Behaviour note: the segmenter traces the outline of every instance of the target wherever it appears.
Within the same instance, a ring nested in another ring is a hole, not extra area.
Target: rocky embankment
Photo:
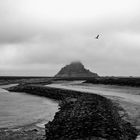
[[[109,78],[104,77],[100,77],[98,78],[94,78],[86,80],[84,83],[98,84],[111,85],[127,86],[138,87],[140,87],[140,78],[127,78],[129,77],[125,78],[123,78],[115,77],[117,78],[113,77],[115,78],[111,77],[107,77]]]
[[[47,97],[51,99],[60,100],[58,101],[63,100],[67,98],[76,98],[82,95],[84,93],[77,91],[69,90],[65,89],[61,89],[57,88],[47,87],[39,85],[18,85],[20,86],[16,86],[12,87],[6,89],[9,91],[20,92],[24,92],[35,95]]]
[[[95,139],[102,140],[135,140],[137,136],[138,133],[136,129],[128,122],[124,119],[124,114],[123,109],[111,101],[111,100],[99,95],[95,94],[84,93],[76,91],[61,89],[41,86],[33,85],[20,85],[18,86],[12,87],[7,90],[11,91],[20,92],[24,92],[36,95],[43,96],[60,101],[60,109],[55,115],[53,121],[52,121],[45,125],[46,129],[46,140],[87,140],[85,139],[92,140],[97,140]]]
[[[12,76],[14,77],[10,76],[12,77],[5,76],[1,77],[3,76],[0,76],[0,85],[16,84],[34,84],[32,83],[37,84],[42,84],[43,85],[50,84],[53,78],[54,77],[16,77]]]

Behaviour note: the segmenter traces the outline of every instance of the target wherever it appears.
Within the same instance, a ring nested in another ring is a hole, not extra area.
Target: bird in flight
[[[97,39],[99,38],[99,35],[98,35],[94,38]]]

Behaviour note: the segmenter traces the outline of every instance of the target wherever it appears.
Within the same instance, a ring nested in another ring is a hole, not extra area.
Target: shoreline
[[[36,140],[38,138],[39,140],[42,139],[40,140],[45,140],[45,136],[44,138],[45,132],[45,124],[49,122],[49,119],[48,121],[45,117],[41,119],[39,118],[38,120],[34,120],[28,123],[27,121],[27,123],[16,124],[12,126],[12,125],[9,126],[7,125],[0,128],[0,140],[12,140],[10,139],[19,140],[32,139]],[[18,86],[14,84],[9,84],[11,85],[4,85],[0,87],[3,88],[5,91],[5,88],[9,88],[14,86]],[[54,102],[56,102],[56,101],[49,98],[47,99]],[[18,93],[21,94],[27,94],[28,96],[28,93]],[[51,121],[53,119],[52,117]],[[31,95],[34,96],[36,95]]]
[[[19,86],[8,88],[9,91],[20,92],[24,92],[35,95],[40,96],[42,96],[53,99],[54,100],[65,100],[67,98],[77,98],[79,96],[83,95],[87,95],[94,96],[94,95],[98,97],[100,95],[85,93],[87,92],[77,91],[65,89],[61,89],[52,87],[48,87],[33,85],[21,85]]]
[[[36,125],[39,123],[36,122],[34,123],[21,126],[18,126],[10,128],[0,128],[0,139],[3,140],[3,139],[6,140],[10,140],[12,139],[17,140],[21,140],[30,139],[34,140],[38,139],[45,140],[45,136],[44,138],[45,132],[45,128],[42,128]]]
[[[93,90],[91,89],[93,88],[88,87],[88,84],[87,83],[81,84],[83,83],[77,84],[69,84],[61,83],[63,84],[59,83],[61,84],[55,84],[45,85],[48,87],[50,86],[51,87],[65,89],[69,90],[80,91],[84,93],[88,92],[88,93],[92,94],[93,93],[98,94],[107,98],[108,98],[122,106],[126,111],[129,115],[129,121],[131,121],[139,130],[140,128],[140,95],[131,93],[125,93],[127,97],[127,98],[126,98],[122,96],[118,96],[118,94],[117,96],[109,94],[106,94],[104,90],[103,93],[97,93]],[[132,98],[134,96],[136,96],[136,98],[134,101],[131,97],[132,94]],[[133,91],[135,89],[138,89],[138,87],[132,87]],[[115,84],[115,88],[119,89],[119,86],[117,86]],[[101,85],[104,87],[109,86],[107,85]],[[113,86],[114,88],[114,85],[110,86],[112,87]],[[128,97],[129,95],[130,97],[129,99]],[[120,86],[120,88],[121,87],[123,86]],[[109,92],[108,90],[107,93]],[[127,100],[130,99],[132,100]],[[119,93],[115,93],[117,94]],[[126,88],[127,90],[127,87]]]
[[[24,140],[28,139],[37,140],[46,140],[45,133],[45,124],[46,124],[50,121],[40,120],[42,121],[37,121],[32,123],[26,124],[20,126],[16,126],[10,127],[0,128],[0,140],[12,140],[10,139],[19,140]]]

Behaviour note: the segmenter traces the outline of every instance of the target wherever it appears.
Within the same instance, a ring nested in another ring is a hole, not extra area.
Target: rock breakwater
[[[115,104],[111,100],[104,97],[100,95],[94,94],[84,93],[77,91],[68,90],[49,87],[40,86],[36,85],[21,85],[13,87],[12,87],[8,89],[9,91],[26,92],[32,94],[46,97],[60,101],[59,105],[60,107],[59,111],[55,114],[53,121],[50,122],[45,125],[46,129],[46,140],[80,140],[89,139],[89,140],[98,138],[100,140],[104,139],[107,140],[135,140],[137,136],[138,133],[136,129],[128,122],[123,118],[123,109]]]

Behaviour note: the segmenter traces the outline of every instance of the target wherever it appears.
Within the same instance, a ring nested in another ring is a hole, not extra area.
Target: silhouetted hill
[[[85,68],[83,64],[80,62],[72,62],[71,64],[67,65],[60,70],[55,76],[56,77],[98,77],[98,74],[97,73],[93,73],[89,70]]]

